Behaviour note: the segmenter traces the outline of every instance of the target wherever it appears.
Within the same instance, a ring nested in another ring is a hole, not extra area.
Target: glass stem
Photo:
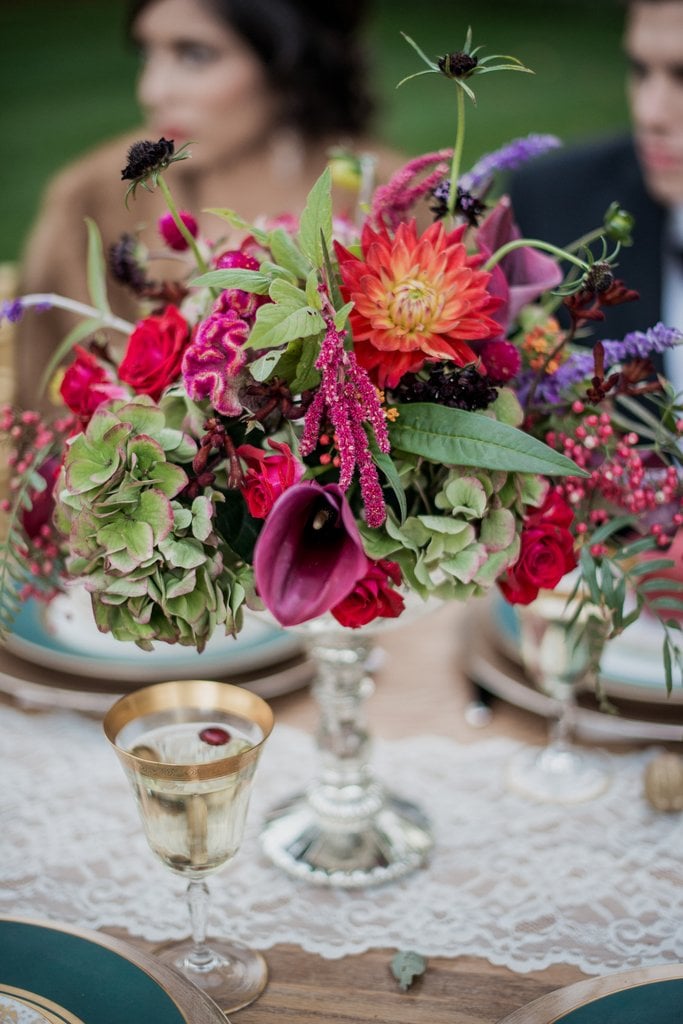
[[[198,971],[206,970],[214,964],[215,956],[206,943],[209,900],[209,889],[204,881],[193,880],[188,883],[187,898],[190,916],[193,947],[187,958],[187,966]]]
[[[571,745],[572,741],[574,718],[574,710],[575,706],[573,692],[567,696],[562,698],[560,702],[560,708],[558,716],[554,719],[551,725],[549,738],[552,746],[559,751],[566,751]]]

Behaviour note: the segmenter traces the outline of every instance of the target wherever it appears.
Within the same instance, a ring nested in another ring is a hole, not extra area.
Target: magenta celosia
[[[182,364],[183,382],[189,396],[195,399],[210,398],[214,409],[223,415],[236,416],[242,411],[238,395],[240,371],[246,362],[246,355],[243,347],[249,333],[249,325],[232,310],[225,313],[213,313],[201,323],[193,340],[185,352]]]

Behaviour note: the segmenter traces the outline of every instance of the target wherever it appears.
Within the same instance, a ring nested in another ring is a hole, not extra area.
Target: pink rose
[[[169,304],[162,314],[149,316],[138,323],[131,335],[122,361],[119,368],[119,378],[130,385],[136,393],[149,394],[156,402],[167,387],[179,377],[183,355],[190,336],[188,324],[175,306]]]
[[[305,467],[294,456],[287,444],[268,439],[269,446],[279,454],[269,455],[262,450],[251,445],[242,445],[236,449],[237,453],[247,464],[247,471],[240,489],[245,499],[250,513],[254,518],[265,519],[270,512],[276,500],[283,492],[301,479]]]

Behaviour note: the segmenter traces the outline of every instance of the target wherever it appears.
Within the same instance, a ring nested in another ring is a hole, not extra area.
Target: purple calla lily
[[[257,590],[266,607],[283,626],[293,626],[323,614],[346,597],[366,571],[368,562],[352,511],[340,487],[336,484],[321,485],[314,482],[306,482],[290,486],[276,501],[257,540],[254,555],[254,565]]]
[[[492,294],[503,299],[503,305],[491,315],[501,326],[504,334],[523,307],[537,298],[545,291],[558,285],[564,276],[555,260],[534,248],[524,247],[507,254],[493,270],[488,289]],[[514,218],[511,202],[508,196],[503,196],[477,231],[477,247],[487,258],[508,242],[522,237]]]

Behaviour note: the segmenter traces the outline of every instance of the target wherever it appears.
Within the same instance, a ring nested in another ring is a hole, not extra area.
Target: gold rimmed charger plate
[[[102,677],[90,678],[40,666],[0,647],[0,692],[22,706],[40,708],[60,708],[100,715],[106,712],[116,698],[124,694],[147,684],[133,677],[125,684],[119,680]],[[226,675],[225,681],[241,685],[267,700],[301,689],[311,682],[314,672],[313,662],[304,654],[286,661],[250,672]]]
[[[64,1008],[34,992],[0,984],[0,1024],[53,1024],[83,1024],[83,1021]]]
[[[683,964],[679,963],[632,970],[578,982],[541,997],[503,1018],[497,1024],[672,1024],[683,1019]]]
[[[19,917],[0,917],[0,992],[13,997],[16,1004],[31,1007],[50,1024],[128,1024],[132,1021],[143,1021],[155,1024],[226,1024],[227,1017],[208,996],[177,972],[125,942],[101,933],[52,922]]]

